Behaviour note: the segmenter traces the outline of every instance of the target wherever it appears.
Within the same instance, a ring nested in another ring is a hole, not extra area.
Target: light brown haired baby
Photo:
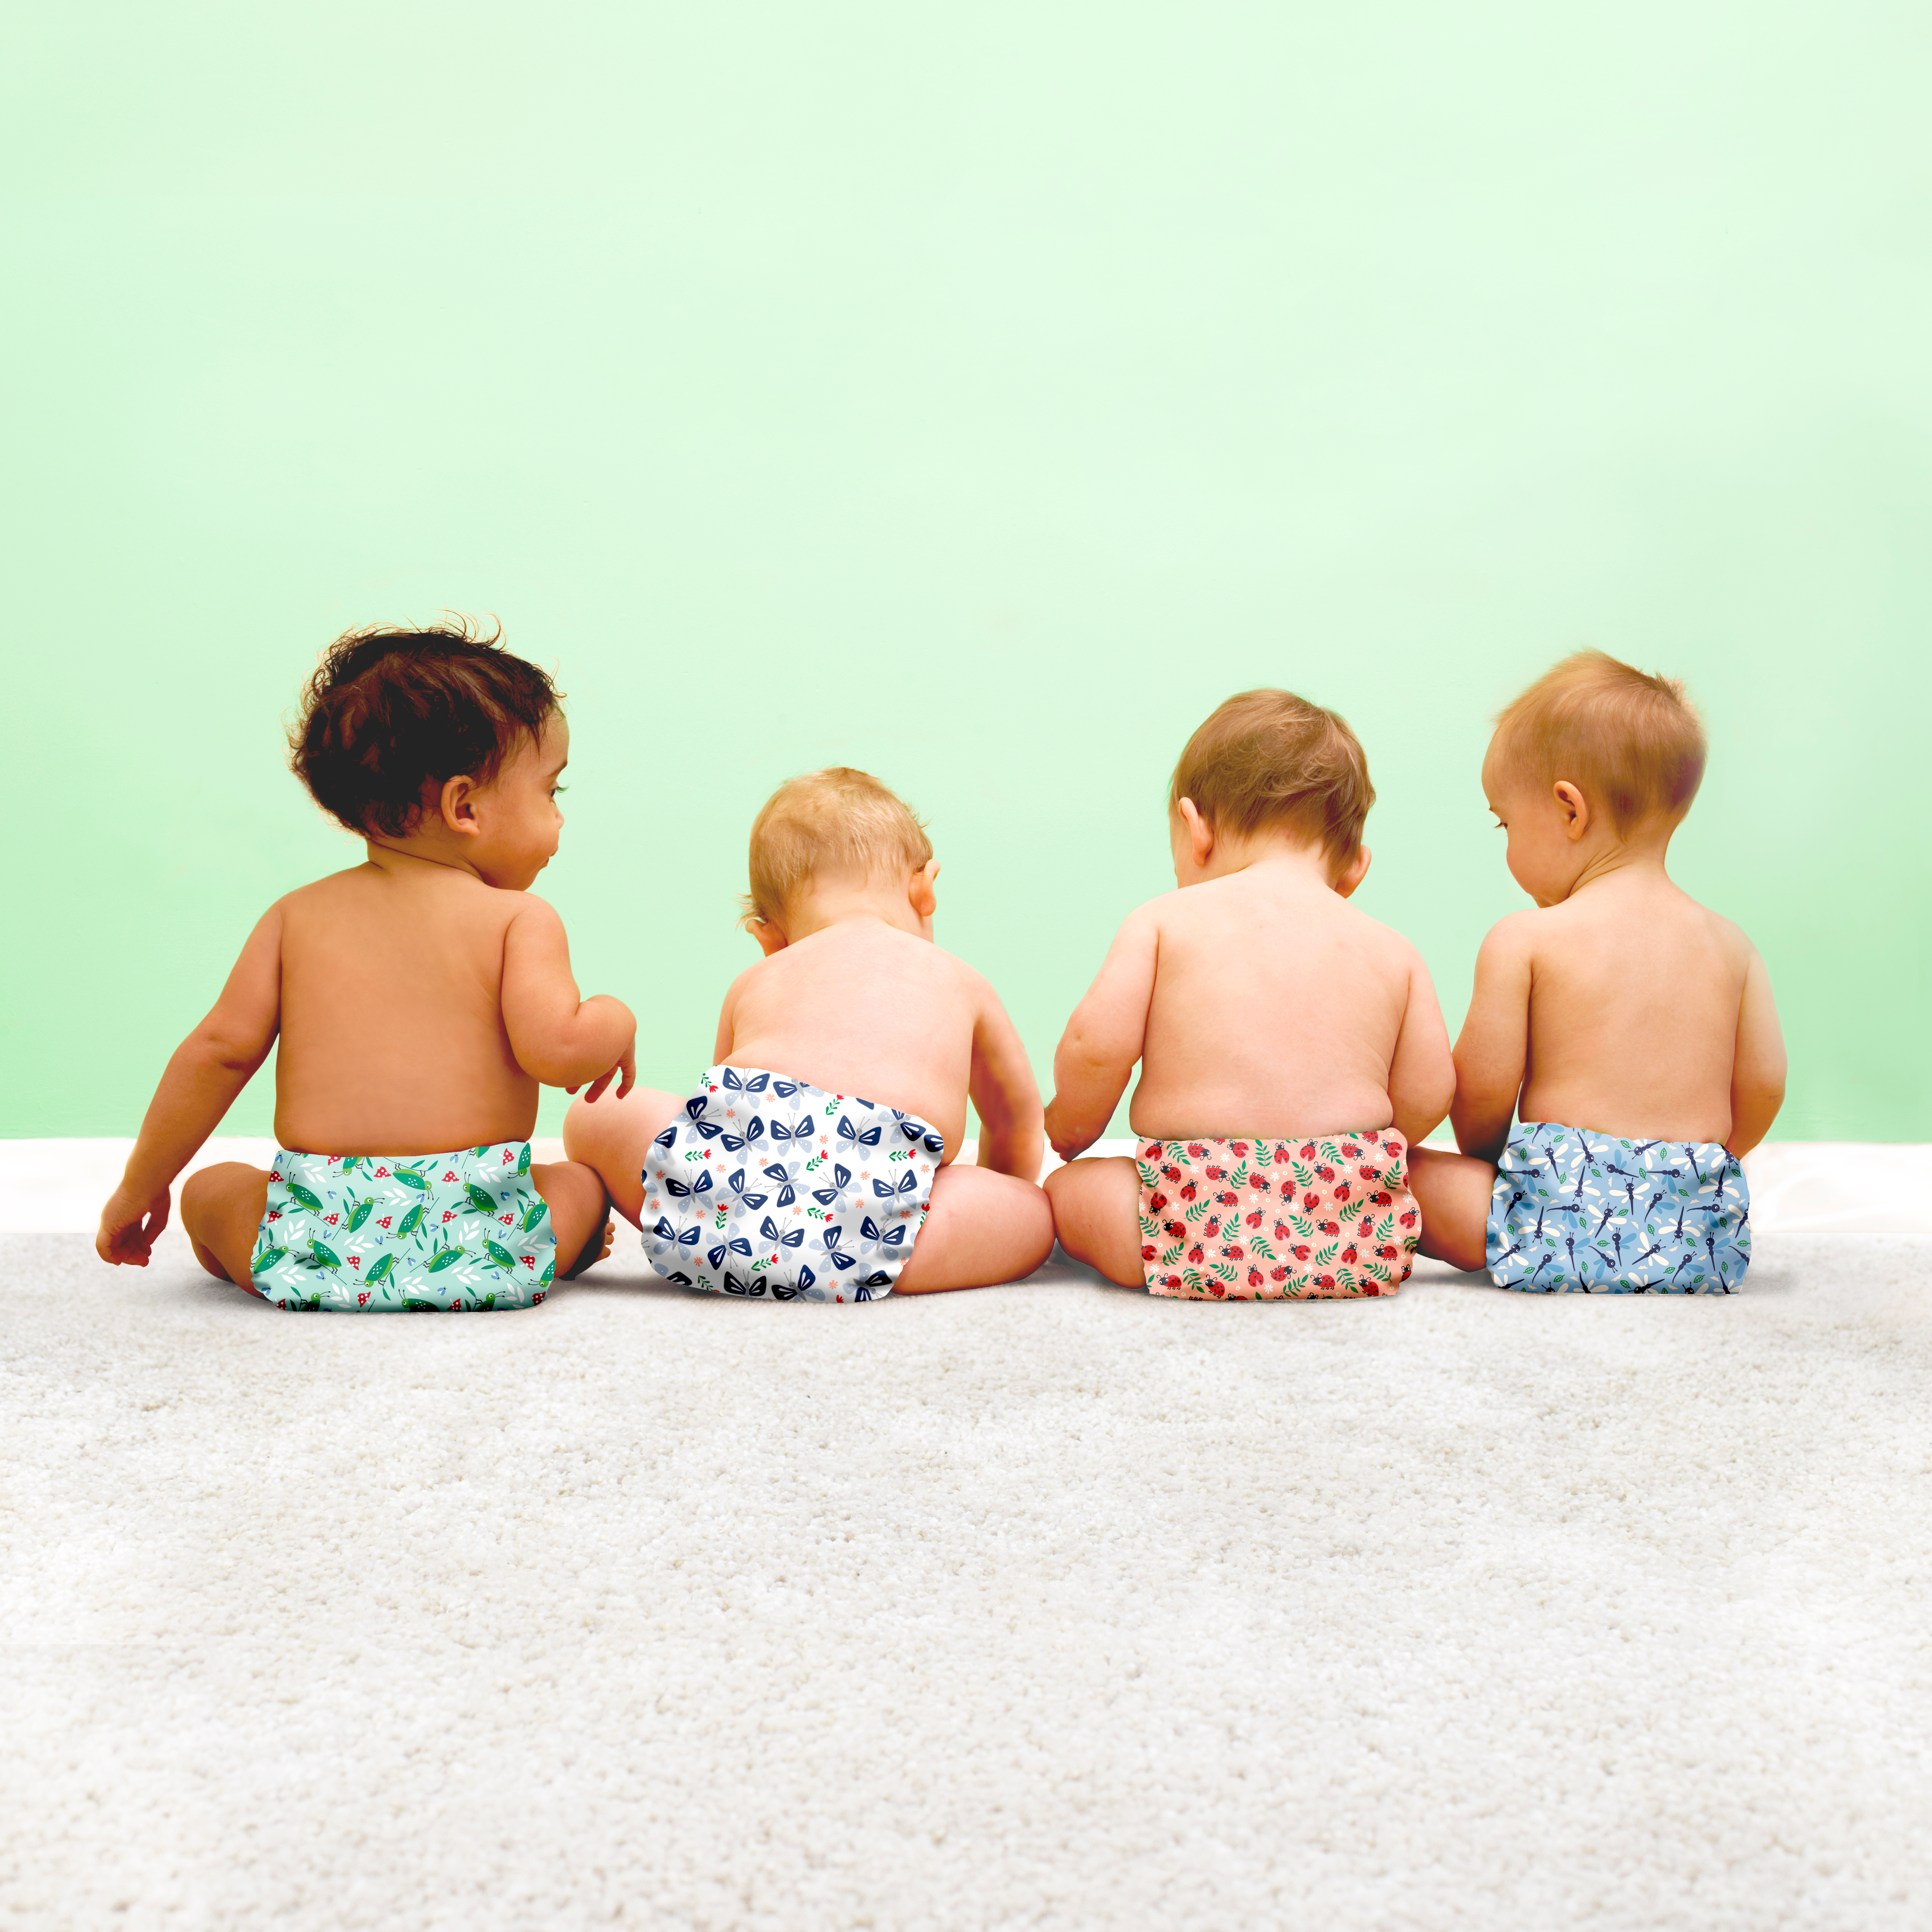
[[[1439,1122],[1453,1090],[1447,1035],[1424,962],[1408,942],[1347,904],[1370,864],[1360,836],[1375,796],[1361,746],[1342,718],[1286,691],[1263,689],[1230,698],[1194,733],[1169,787],[1168,827],[1177,889],[1130,914],[1059,1045],[1047,1133],[1069,1163],[1048,1178],[1059,1238],[1069,1252],[1121,1284],[1202,1299],[1378,1294],[1393,1292],[1408,1272],[1418,1216],[1405,1186],[1406,1148]],[[1138,1061],[1142,1072],[1130,1109],[1138,1158],[1076,1159],[1102,1133]]]

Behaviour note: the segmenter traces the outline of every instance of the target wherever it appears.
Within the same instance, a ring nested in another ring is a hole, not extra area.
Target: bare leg
[[[572,1279],[609,1254],[613,1231],[604,1188],[596,1172],[585,1165],[573,1162],[533,1164],[530,1179],[550,1208],[551,1224],[556,1242],[558,1279]]]
[[[610,1090],[593,1102],[580,1098],[571,1106],[564,1123],[563,1139],[568,1160],[595,1169],[616,1210],[634,1226],[640,1226],[643,1204],[642,1172],[645,1154],[653,1138],[683,1112],[683,1100],[662,1090],[638,1088],[620,1100]]]
[[[1093,1267],[1120,1286],[1144,1288],[1146,1280],[1138,1215],[1139,1179],[1136,1162],[1124,1156],[1078,1159],[1050,1173],[1045,1184],[1060,1242],[1070,1256]]]
[[[1046,1196],[1036,1185],[988,1168],[953,1165],[943,1167],[935,1176],[928,1214],[910,1257],[894,1286],[895,1294],[916,1294],[998,1284],[1023,1279],[1044,1262],[1054,1243],[1052,1216]]]
[[[198,1261],[211,1276],[245,1286],[250,1282],[250,1263],[266,1208],[269,1172],[241,1163],[223,1162],[192,1174],[182,1187],[180,1199],[181,1221]]]
[[[1421,1210],[1420,1252],[1468,1271],[1481,1270],[1486,1264],[1487,1220],[1496,1170],[1492,1163],[1471,1156],[1418,1147],[1408,1150],[1408,1183]]]

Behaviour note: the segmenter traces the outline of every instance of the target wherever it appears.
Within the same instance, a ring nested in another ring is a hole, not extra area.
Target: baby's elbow
[[[268,1042],[250,1037],[238,1031],[216,1025],[202,1028],[188,1043],[196,1056],[212,1068],[245,1077],[252,1076],[266,1058]]]

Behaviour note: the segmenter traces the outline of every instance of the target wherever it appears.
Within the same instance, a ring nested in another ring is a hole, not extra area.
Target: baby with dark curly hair
[[[230,1162],[198,1172],[182,1190],[182,1221],[204,1267],[280,1306],[350,1311],[524,1307],[608,1250],[608,1199],[594,1170],[577,1163],[532,1164],[530,1142],[541,1085],[627,1090],[633,1079],[634,1016],[611,996],[579,997],[561,919],[527,890],[556,850],[562,819],[555,800],[568,750],[568,730],[550,677],[466,625],[349,633],[330,647],[308,688],[291,742],[292,766],[320,806],[367,842],[364,862],[286,894],[251,932],[214,1008],[171,1058],[96,1240],[107,1262],[143,1265],[169,1215],[171,1185],[276,1044],[276,1161],[270,1171]]]

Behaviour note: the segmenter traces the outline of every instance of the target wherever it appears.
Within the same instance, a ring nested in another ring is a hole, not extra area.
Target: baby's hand
[[[613,1079],[620,1077],[616,1096],[621,1100],[635,1084],[634,1042],[625,1050],[618,1063],[599,1076],[590,1086],[584,1096],[586,1103],[596,1102],[608,1088]],[[566,1090],[574,1094],[577,1090],[574,1088]]]
[[[171,1196],[166,1187],[146,1201],[123,1187],[118,1189],[104,1210],[96,1243],[97,1253],[109,1264],[147,1266],[153,1241],[169,1222]]]
[[[1080,1137],[1066,1126],[1058,1095],[1046,1109],[1045,1126],[1048,1142],[1055,1154],[1063,1161],[1071,1162],[1093,1144],[1095,1136]]]

